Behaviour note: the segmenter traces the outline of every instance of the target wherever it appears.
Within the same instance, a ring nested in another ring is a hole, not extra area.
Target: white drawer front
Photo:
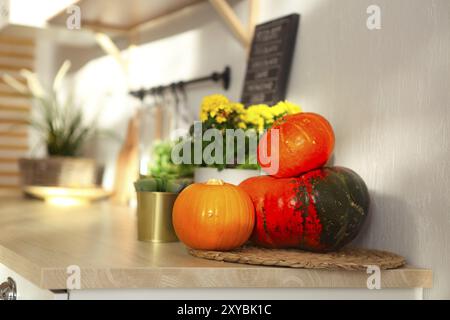
[[[18,300],[47,300],[60,299],[59,294],[57,296],[53,293],[51,291],[42,289],[35,285],[12,270],[0,263],[0,285],[8,280],[10,277],[15,283],[17,291],[17,296],[16,294]]]

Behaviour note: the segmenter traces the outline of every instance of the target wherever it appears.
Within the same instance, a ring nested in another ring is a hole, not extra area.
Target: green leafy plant
[[[64,106],[60,106],[54,97],[37,100],[37,104],[40,108],[41,112],[37,117],[31,119],[30,123],[37,131],[41,133],[46,144],[48,156],[64,156],[71,157],[78,156],[86,141],[96,134],[96,127],[92,124],[85,124],[83,113],[81,109],[74,106],[71,102],[67,102]]]
[[[33,97],[39,112],[29,120],[29,124],[41,135],[46,145],[47,152],[49,156],[60,156],[73,157],[78,156],[82,148],[85,144],[97,131],[94,123],[86,123],[82,109],[74,103],[72,97],[68,97],[63,103],[58,95],[64,78],[70,67],[70,61],[65,61],[59,70],[54,80],[52,89],[45,91],[36,74],[28,70],[21,70],[20,74],[27,80],[27,87],[8,74],[3,75],[4,81],[18,92],[24,95]]]
[[[176,142],[168,141],[163,141],[155,144],[152,151],[152,162],[149,168],[149,174],[154,177],[166,177],[170,179],[184,178],[193,176],[194,166],[189,164],[182,164],[178,165],[173,163],[171,156],[172,150]]]
[[[174,164],[171,158],[172,150],[176,142],[172,141],[162,141],[157,143],[156,143],[152,149],[152,162],[149,166],[149,172],[150,176],[144,176],[134,183],[136,192],[164,192],[179,193],[187,186],[192,183],[193,171],[194,167],[191,165],[178,165]]]

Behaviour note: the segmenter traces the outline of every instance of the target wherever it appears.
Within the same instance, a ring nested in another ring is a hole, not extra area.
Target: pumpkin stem
[[[220,179],[210,179],[205,183],[208,185],[224,185],[224,181]]]

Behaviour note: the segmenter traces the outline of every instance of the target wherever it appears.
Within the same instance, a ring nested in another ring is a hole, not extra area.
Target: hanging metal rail
[[[144,88],[134,91],[130,91],[129,94],[141,100],[143,100],[148,95],[160,94],[169,89],[173,90],[178,89],[182,90],[186,87],[190,85],[196,84],[209,81],[218,82],[222,82],[222,86],[224,90],[228,90],[230,85],[231,79],[231,69],[228,65],[223,72],[213,72],[211,75],[197,78],[185,81],[174,82],[170,84],[166,85],[158,86],[146,89]]]

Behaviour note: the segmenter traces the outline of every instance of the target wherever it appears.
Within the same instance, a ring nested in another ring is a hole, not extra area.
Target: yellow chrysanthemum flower
[[[273,122],[273,116],[271,112],[271,108],[266,105],[253,105],[246,109],[244,114],[242,115],[241,119],[249,126],[257,128],[258,131],[263,131],[266,125]]]
[[[275,112],[279,112],[289,114],[293,114],[302,112],[302,111],[301,107],[295,104],[288,101],[281,101],[278,103],[273,107]]]
[[[242,121],[238,123],[238,128],[243,129],[247,129],[247,126],[245,122]]]
[[[288,101],[282,101],[271,107],[265,104],[253,105],[247,108],[242,104],[229,101],[225,96],[216,94],[217,95],[211,95],[204,98],[201,105],[200,118],[203,122],[211,119],[217,124],[230,124],[243,129],[256,129],[260,132],[269,127],[278,119],[287,114],[291,114],[298,113],[302,111],[299,106]]]
[[[240,114],[244,112],[245,112],[245,108],[243,104],[239,103],[234,103],[236,104],[233,104],[234,111]]]
[[[225,117],[221,116],[217,116],[215,119],[219,124],[222,123],[226,122],[227,119]]]
[[[230,102],[227,97],[223,96],[224,95],[214,94],[216,95],[212,95],[204,97],[202,102],[202,106],[218,106],[222,105],[227,104]]]
[[[262,131],[270,126],[277,119],[287,114],[291,114],[301,112],[301,108],[297,105],[294,104],[287,101],[282,101],[272,107],[263,104],[250,106],[244,111],[240,117],[242,121],[246,123],[247,127],[251,127],[255,128],[259,131]]]
[[[217,112],[222,107],[230,103],[228,99],[225,96],[221,95],[211,95],[203,98],[201,106],[200,114],[200,118],[203,119],[209,115],[211,111],[212,113]]]

